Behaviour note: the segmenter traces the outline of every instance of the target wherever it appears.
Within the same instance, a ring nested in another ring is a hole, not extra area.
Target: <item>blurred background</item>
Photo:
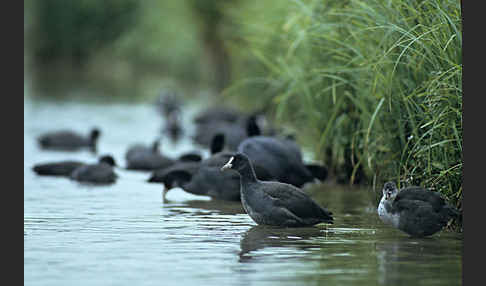
[[[176,1],[94,0],[67,1],[51,0],[38,1],[28,0],[24,2],[24,38],[25,97],[136,102],[152,102],[163,88],[177,90],[185,99],[212,102],[226,102],[248,111],[258,108],[266,112],[269,119],[288,128],[298,135],[297,140],[344,183],[366,182],[375,185],[385,179],[431,187],[444,193],[459,207],[462,200],[462,29],[460,1],[329,1],[185,0]]]

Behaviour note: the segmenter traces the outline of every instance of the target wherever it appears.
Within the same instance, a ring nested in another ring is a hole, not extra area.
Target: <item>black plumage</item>
[[[378,212],[379,216],[383,221],[408,234],[415,237],[422,237],[432,235],[444,228],[451,219],[459,217],[460,215],[459,211],[447,203],[438,192],[427,190],[421,187],[414,186],[405,188],[398,190],[394,182],[388,182],[384,184],[383,195],[378,208]]]
[[[87,148],[96,153],[97,141],[101,133],[98,128],[93,128],[88,136],[84,136],[70,130],[62,130],[50,132],[44,134],[38,137],[38,142],[41,148],[46,149],[58,150],[67,151],[75,151],[83,148]]]
[[[321,223],[333,223],[332,212],[318,205],[311,197],[295,186],[281,182],[261,181],[257,178],[250,159],[244,154],[236,152],[220,170],[226,170],[230,169],[238,172],[240,176],[240,187],[241,199],[244,209],[248,214],[257,224],[290,227],[310,226]]]
[[[114,171],[115,161],[110,155],[108,155],[101,158],[99,163],[93,164],[85,164],[77,168],[71,173],[70,178],[76,181],[85,183],[102,184],[110,184],[115,182],[118,176]]]
[[[252,162],[258,178],[261,171],[265,171],[278,181],[294,185],[300,187],[306,183],[314,180],[314,176],[307,168],[303,161],[300,149],[296,143],[290,139],[265,136],[256,136],[245,139],[239,146],[237,151],[248,156]]]
[[[174,160],[165,156],[161,154],[159,148],[160,144],[158,139],[153,142],[152,146],[146,146],[142,144],[137,144],[130,146],[125,155],[126,164],[126,168],[130,170],[137,170],[148,171],[165,168],[173,164]]]

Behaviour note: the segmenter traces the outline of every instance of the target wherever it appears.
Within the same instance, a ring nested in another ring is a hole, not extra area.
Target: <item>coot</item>
[[[44,134],[37,138],[41,148],[46,149],[58,150],[69,151],[74,151],[83,148],[89,148],[91,151],[96,152],[97,141],[99,137],[101,132],[98,128],[93,128],[88,136],[83,136],[73,131],[69,130],[62,130],[50,132]]]
[[[258,176],[260,170],[264,170],[279,182],[291,184],[299,188],[306,183],[314,181],[314,177],[303,161],[300,149],[294,141],[289,139],[265,136],[255,136],[245,139],[238,147],[238,152],[242,153],[248,156],[252,162]]]
[[[458,217],[460,214],[458,210],[447,204],[438,192],[427,190],[421,187],[413,186],[398,190],[394,182],[386,182],[382,191],[383,195],[378,207],[378,215],[382,221],[414,237],[422,237],[431,235],[439,231],[447,224],[450,219]]]
[[[39,175],[46,176],[64,176],[69,177],[73,171],[82,166],[87,164],[79,161],[71,160],[67,160],[65,161],[53,162],[47,163],[37,164],[33,166],[32,170]],[[99,163],[104,162],[110,164],[115,165],[114,160],[111,156],[103,156],[99,158]]]
[[[244,153],[235,153],[221,169],[223,171],[228,169],[237,171],[240,176],[240,189],[242,205],[249,216],[258,224],[287,227],[291,227],[312,226],[321,223],[333,223],[332,212],[318,205],[311,197],[295,186],[281,182],[261,181],[257,178],[250,159]]]
[[[256,116],[250,116],[244,117],[233,123],[231,123],[224,121],[211,121],[207,123],[198,125],[196,127],[196,133],[193,137],[193,140],[200,145],[206,147],[210,145],[212,140],[216,134],[223,134],[226,140],[225,145],[228,150],[235,151],[240,143],[245,139],[249,137],[260,135],[261,133],[260,129],[258,125]]]
[[[231,171],[224,173],[220,173],[221,166],[228,161],[233,154],[224,150],[224,136],[218,134],[212,139],[211,149],[214,153],[208,158],[203,160],[199,163],[193,162],[194,163],[184,162],[178,163],[166,169],[154,172],[149,180],[151,182],[160,182],[164,183],[164,196],[172,187],[179,187],[192,194],[209,196],[213,198],[232,201],[240,201],[240,181],[239,176],[236,171]],[[272,179],[267,176],[261,178],[268,179]]]
[[[86,164],[81,166],[77,168],[71,173],[70,178],[76,181],[87,183],[100,184],[110,184],[115,182],[118,177],[112,168],[116,165],[114,158],[110,155],[106,155],[100,158],[100,162],[96,164]]]
[[[156,139],[151,146],[146,146],[143,144],[137,144],[130,146],[125,155],[126,164],[126,168],[130,170],[137,170],[148,171],[165,168],[173,164],[174,160],[165,156],[160,153],[159,146],[160,146],[159,139]]]

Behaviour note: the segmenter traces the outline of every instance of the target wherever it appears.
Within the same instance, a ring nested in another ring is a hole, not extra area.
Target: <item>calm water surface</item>
[[[322,205],[334,212],[335,224],[327,227],[291,228],[285,229],[257,226],[244,211],[240,203],[212,201],[205,197],[195,196],[178,189],[171,190],[163,201],[161,185],[145,183],[149,173],[124,170],[124,153],[129,145],[137,142],[150,143],[160,131],[162,120],[151,104],[95,103],[83,103],[75,101],[46,101],[34,100],[24,97],[24,285],[287,285],[462,285],[462,234],[442,232],[426,239],[413,239],[382,224],[376,213],[374,192],[369,188],[352,189],[321,184],[307,185],[305,190]],[[30,170],[34,163],[71,159],[95,162],[97,157],[86,151],[70,153],[66,152],[40,151],[34,139],[42,133],[53,129],[70,128],[85,133],[96,124],[102,131],[98,148],[100,154],[110,153],[117,159],[119,180],[112,186],[93,187],[79,184],[64,178],[38,177]],[[161,149],[164,154],[173,157],[195,148],[187,137],[176,145],[163,138]],[[187,136],[192,132],[191,117],[197,109],[188,106],[184,114]]]

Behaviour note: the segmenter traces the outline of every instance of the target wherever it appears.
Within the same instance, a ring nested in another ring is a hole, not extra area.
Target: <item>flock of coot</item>
[[[317,203],[301,189],[304,184],[327,179],[327,169],[322,165],[306,163],[303,159],[300,147],[292,136],[282,136],[277,129],[261,123],[265,116],[260,112],[247,114],[226,106],[216,106],[202,111],[193,119],[196,129],[193,139],[194,143],[210,151],[210,155],[205,159],[198,150],[184,154],[176,158],[164,155],[160,148],[160,136],[151,145],[137,144],[128,147],[125,156],[126,170],[138,170],[150,172],[147,183],[162,183],[164,196],[170,189],[178,187],[189,193],[225,200],[240,201],[248,215],[258,224],[285,227],[311,226],[322,223],[333,224],[333,213]],[[409,187],[398,191],[394,182],[386,182],[383,189],[383,196],[378,207],[378,215],[382,221],[412,236],[419,237],[431,235],[441,230],[451,218],[457,218],[461,213],[446,203],[439,193],[418,187]],[[114,184],[118,176],[114,169],[117,165],[112,155],[102,155],[97,162],[62,161],[36,164],[33,169],[38,175],[49,176],[63,176],[79,182],[95,184]],[[97,153],[96,145],[101,133],[100,129],[94,127],[86,137],[69,130],[54,131],[44,134],[38,138],[38,144],[43,149],[73,151],[85,148]],[[166,124],[161,131],[174,141],[178,140],[184,133],[180,125],[181,115],[181,102],[175,93],[167,93],[157,99],[156,106]]]

